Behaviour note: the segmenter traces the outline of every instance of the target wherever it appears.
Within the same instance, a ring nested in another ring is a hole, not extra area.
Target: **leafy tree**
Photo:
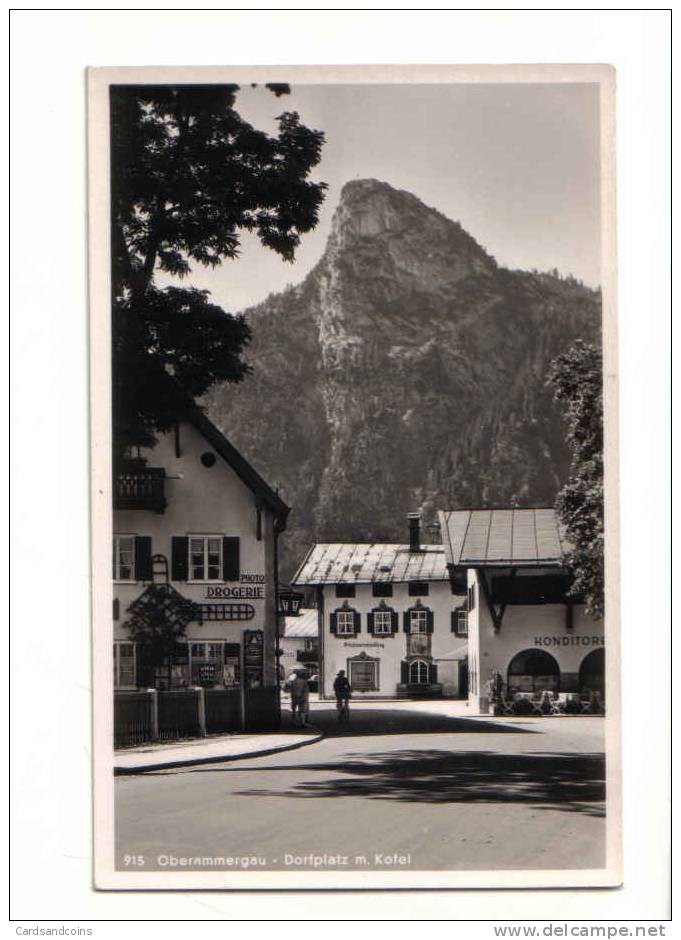
[[[570,477],[557,496],[556,509],[572,547],[565,560],[575,574],[571,594],[584,596],[587,612],[596,619],[604,614],[604,535],[603,512],[603,411],[601,350],[580,340],[575,340],[567,352],[559,356],[552,362],[548,380],[554,391],[554,397],[563,407],[568,429],[567,440],[572,452]]]
[[[114,438],[120,445],[153,445],[155,431],[167,430],[210,386],[222,381],[238,382],[250,371],[241,356],[251,334],[244,317],[231,315],[209,301],[208,292],[177,287],[158,289],[153,278],[158,270],[181,279],[190,272],[192,263],[213,267],[238,256],[241,231],[255,232],[262,244],[292,262],[301,235],[315,227],[326,186],[306,179],[319,160],[325,135],[302,125],[297,113],[284,111],[278,118],[278,133],[275,137],[254,128],[234,110],[238,86],[177,86],[125,85],[111,87],[111,167],[112,321]],[[288,86],[271,84],[267,86],[277,97],[289,93]]]

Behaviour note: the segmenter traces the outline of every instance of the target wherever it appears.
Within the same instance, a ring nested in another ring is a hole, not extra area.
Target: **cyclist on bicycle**
[[[352,691],[350,684],[345,674],[344,670],[340,670],[337,675],[334,681],[333,687],[336,698],[339,715],[347,715],[349,701]]]

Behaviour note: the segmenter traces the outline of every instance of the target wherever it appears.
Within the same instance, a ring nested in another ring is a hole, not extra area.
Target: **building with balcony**
[[[546,691],[556,695],[580,696],[584,700],[595,693],[605,702],[605,638],[603,621],[593,619],[586,615],[582,599],[568,594],[572,578],[563,561],[567,544],[553,508],[529,509],[489,509],[440,512],[439,519],[446,564],[452,583],[466,582],[469,655],[469,702],[475,711],[488,711],[489,704],[488,682],[493,673],[500,675],[505,696],[510,700],[519,695],[536,696]]]
[[[198,411],[167,434],[159,435],[157,446],[116,467],[113,484],[113,662],[115,690],[155,687],[169,689],[199,685],[209,688],[258,688],[271,691],[272,705],[278,712],[277,641],[277,540],[285,528],[289,509],[279,496],[204,415]],[[172,657],[160,665],[149,662],[132,639],[126,624],[132,614],[152,610],[156,616],[183,617],[187,628]]]
[[[318,635],[319,627],[317,610],[313,608],[302,608],[298,615],[285,617],[283,634],[280,640],[280,645],[282,652],[280,660],[282,679],[287,678],[296,670],[303,670],[308,677],[318,676],[319,670],[319,648]]]
[[[409,517],[409,542],[405,544],[369,543],[318,543],[313,545],[294,576],[294,584],[315,591],[319,641],[320,698],[333,698],[333,680],[340,669],[346,672],[356,698],[433,697],[464,697],[467,689],[467,653],[466,583],[450,579],[443,545],[421,544],[419,516],[414,514]]]

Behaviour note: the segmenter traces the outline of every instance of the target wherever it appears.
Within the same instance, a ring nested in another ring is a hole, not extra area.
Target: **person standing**
[[[336,698],[339,718],[347,717],[349,710],[349,700],[352,692],[350,684],[345,674],[344,670],[340,670],[337,675],[334,681],[333,687]]]
[[[293,724],[301,726],[306,725],[308,721],[309,711],[309,686],[307,680],[300,672],[296,672],[295,678],[291,683],[290,689]]]

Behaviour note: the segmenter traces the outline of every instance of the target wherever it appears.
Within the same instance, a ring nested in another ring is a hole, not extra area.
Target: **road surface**
[[[265,757],[116,778],[117,867],[129,871],[125,856],[143,859],[141,870],[160,870],[180,856],[191,861],[184,870],[223,870],[223,857],[234,870],[289,870],[381,868],[385,870],[576,869],[603,867],[605,833],[603,719],[590,717],[476,719],[447,715],[447,705],[420,705],[376,703],[353,705],[349,725],[340,726],[330,705],[314,703],[311,722],[325,731],[326,739],[301,749]]]

